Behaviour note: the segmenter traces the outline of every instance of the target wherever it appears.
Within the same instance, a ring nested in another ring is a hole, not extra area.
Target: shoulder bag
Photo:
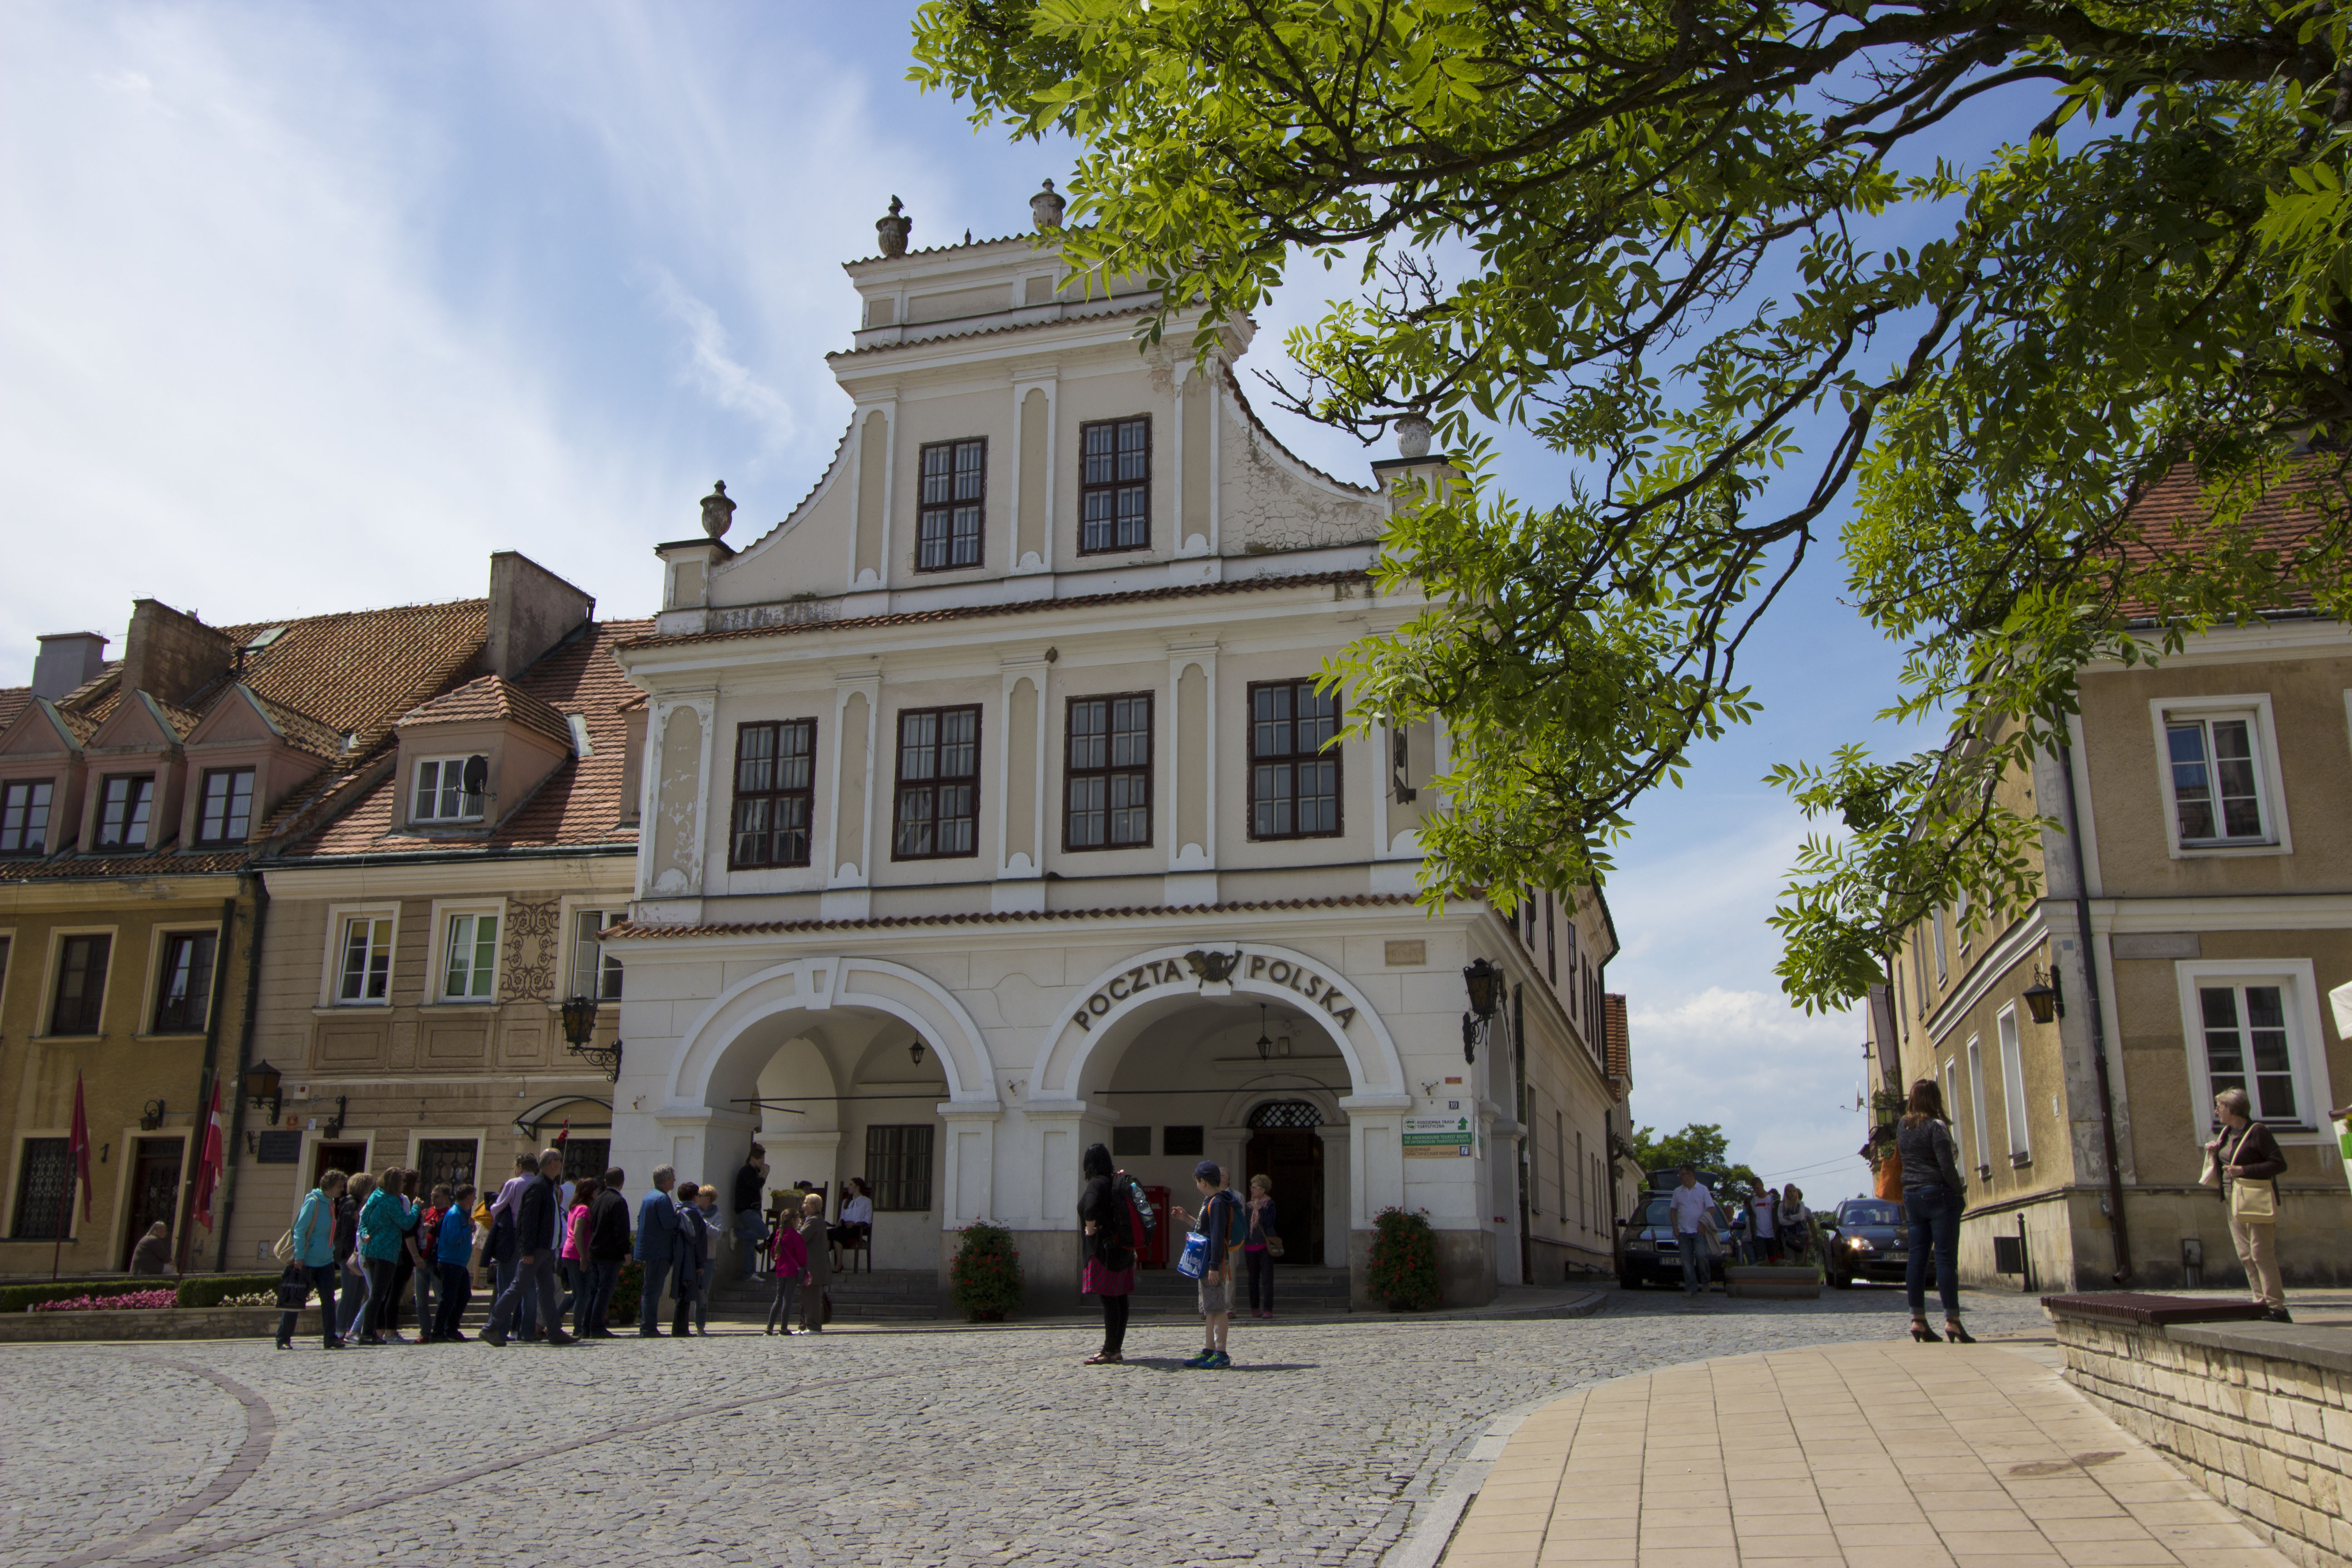
[[[2238,1177],[2231,1180],[2230,1187],[2230,1213],[2233,1219],[2252,1223],[2274,1224],[2276,1217],[2276,1197],[2274,1181]],[[2237,1163],[2253,1128],[2251,1124],[2230,1159],[2230,1163]]]

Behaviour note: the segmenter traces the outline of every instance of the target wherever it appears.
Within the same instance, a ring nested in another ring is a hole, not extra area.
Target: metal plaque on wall
[[[258,1133],[257,1159],[257,1163],[299,1163],[302,1135],[297,1131],[266,1131]]]

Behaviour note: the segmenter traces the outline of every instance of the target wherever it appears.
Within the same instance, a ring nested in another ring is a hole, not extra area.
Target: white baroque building
[[[627,966],[613,1152],[637,1190],[653,1164],[724,1183],[757,1136],[780,1183],[865,1177],[877,1187],[876,1268],[945,1271],[960,1226],[984,1217],[1017,1231],[1033,1305],[1076,1303],[1080,1152],[1095,1141],[1190,1205],[1197,1160],[1272,1176],[1291,1268],[1353,1268],[1358,1300],[1374,1215],[1392,1205],[1427,1211],[1438,1230],[1448,1300],[1484,1301],[1501,1284],[1611,1266],[1610,1145],[1629,1085],[1620,1035],[1613,1075],[1601,969],[1617,946],[1601,900],[1531,900],[1516,921],[1472,900],[1434,916],[1413,902],[1419,816],[1445,742],[1427,729],[1325,745],[1348,714],[1314,679],[1344,645],[1402,625],[1420,601],[1373,594],[1369,571],[1399,476],[1442,477],[1442,459],[1377,462],[1370,487],[1316,472],[1256,422],[1233,373],[1251,329],[1229,327],[1205,366],[1189,352],[1197,313],[1178,311],[1158,345],[1135,336],[1156,298],[1126,282],[1089,290],[1066,273],[1046,233],[850,263],[865,322],[829,363],[854,406],[834,461],[784,522],[737,549],[713,537],[661,545],[665,596],[656,628],[618,655],[649,700],[635,903],[607,945]],[[1508,990],[1474,1063],[1465,1059],[1464,966],[1482,956],[1505,969]]]

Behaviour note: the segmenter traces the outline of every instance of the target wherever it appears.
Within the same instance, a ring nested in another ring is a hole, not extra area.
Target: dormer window
[[[255,773],[254,768],[208,769],[203,774],[196,837],[199,844],[242,843],[248,836],[251,825]]]
[[[46,848],[53,787],[52,780],[11,783],[0,787],[0,855],[38,854]]]
[[[147,844],[154,786],[153,774],[109,777],[103,781],[99,827],[96,841],[99,848],[144,847]]]
[[[488,774],[488,758],[480,754],[425,759],[418,763],[411,820],[415,823],[454,823],[480,820],[484,813],[484,794]]]

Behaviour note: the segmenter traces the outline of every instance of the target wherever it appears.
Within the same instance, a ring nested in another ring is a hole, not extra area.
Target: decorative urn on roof
[[[1052,180],[1048,178],[1043,182],[1043,189],[1031,197],[1029,202],[1035,228],[1041,232],[1058,229],[1062,226],[1066,203],[1065,198],[1056,193]]]
[[[1428,456],[1433,426],[1425,415],[1417,410],[1408,410],[1396,418],[1394,427],[1400,457],[1409,459],[1417,459]]]
[[[906,255],[912,219],[903,214],[901,199],[894,195],[890,199],[888,212],[876,223],[881,255],[886,258],[898,258]]]
[[[723,481],[716,481],[712,494],[701,499],[702,527],[711,540],[719,541],[729,530],[737,503],[727,496]]]

